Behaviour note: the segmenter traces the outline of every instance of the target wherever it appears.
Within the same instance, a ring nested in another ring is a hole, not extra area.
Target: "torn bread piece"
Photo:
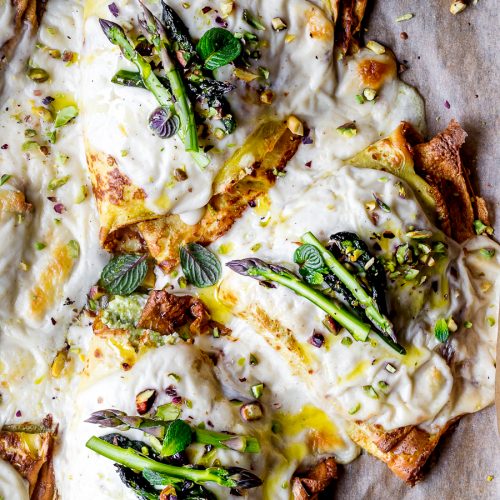
[[[56,491],[52,457],[54,447],[55,433],[49,427],[26,424],[11,426],[5,426],[0,432],[0,458],[10,463],[29,484],[30,500],[51,500],[55,498]]]
[[[473,224],[477,218],[489,226],[488,211],[484,199],[475,195],[466,169],[463,165],[460,154],[460,150],[464,143],[467,135],[456,120],[452,120],[444,130],[426,143],[410,124],[404,122],[388,137],[376,142],[350,159],[349,163],[358,167],[373,168],[389,172],[401,178],[410,185],[423,207],[444,233],[461,243],[475,235]]]
[[[324,493],[331,484],[338,476],[337,464],[334,459],[330,457],[325,459],[318,463],[311,469],[303,473],[299,473],[293,477],[292,490],[294,500],[312,500],[317,499],[320,493]]]
[[[392,472],[412,486],[423,477],[423,468],[438,444],[440,439],[456,420],[449,422],[432,435],[416,426],[410,426],[385,433],[374,427],[366,424],[360,423],[353,425],[348,431],[351,439],[371,454],[388,465]]]

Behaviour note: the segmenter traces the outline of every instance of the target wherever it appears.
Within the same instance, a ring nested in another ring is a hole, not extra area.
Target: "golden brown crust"
[[[313,500],[318,498],[319,493],[324,492],[332,482],[334,480],[338,478],[338,470],[337,465],[334,459],[330,457],[323,460],[317,464],[311,469],[303,473],[298,474],[293,477],[292,490],[294,500]]]
[[[54,442],[54,435],[50,432],[31,433],[23,432],[0,431],[0,458],[10,463],[29,484],[30,500],[53,500],[55,493],[55,481],[52,463],[52,457]]]
[[[462,242],[474,236],[473,222],[477,217],[487,223],[488,217],[485,203],[482,198],[475,198],[467,173],[463,166],[460,154],[460,150],[465,141],[467,134],[456,121],[452,120],[444,131],[440,133],[428,142],[414,145],[414,158],[416,172],[427,180],[440,194],[447,209],[447,217],[440,219],[445,232],[450,221],[454,222],[448,226],[452,236],[457,242]]]
[[[368,0],[330,0],[330,9],[331,9],[335,26],[335,44],[344,55],[355,53],[359,48],[359,36],[361,32],[362,23],[367,6]]]
[[[351,439],[375,457],[386,463],[393,473],[412,486],[422,478],[424,466],[433,452],[442,436],[454,421],[451,421],[433,435],[415,426],[404,427],[404,431],[397,430],[392,432],[392,440],[385,440],[379,429],[362,423],[354,424],[348,431]],[[383,445],[383,450],[377,444]]]
[[[240,172],[239,162],[235,160],[235,166],[239,171],[231,171],[227,179],[216,180],[215,194],[211,199],[201,220],[195,225],[186,225],[178,215],[171,215],[155,220],[142,222],[137,226],[148,246],[150,253],[160,264],[167,273],[179,264],[179,247],[193,241],[205,245],[210,244],[226,233],[247,208],[260,196],[264,195],[275,182],[277,172],[283,170],[290,159],[295,153],[301,141],[300,137],[292,134],[285,126],[279,125],[278,131],[267,146],[258,146],[266,149],[262,154],[262,160],[256,161],[243,176]],[[236,170],[232,166],[227,170]]]

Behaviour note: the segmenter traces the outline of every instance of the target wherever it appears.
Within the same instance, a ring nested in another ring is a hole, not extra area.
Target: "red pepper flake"
[[[8,144],[3,144],[1,147],[2,150],[4,150],[8,149],[9,145],[8,147]]]
[[[218,15],[215,19],[215,22],[220,26],[224,28],[226,28],[228,27],[228,23],[219,16]]]
[[[64,205],[62,203],[58,203],[53,206],[54,210],[59,214],[61,214],[66,210]]]
[[[173,397],[179,396],[178,395],[177,391],[174,385],[169,385],[165,390],[165,392],[168,396]]]
[[[112,2],[112,3],[108,5],[108,8],[111,13],[114,17],[118,17],[119,13],[119,11],[118,7],[115,2]]]
[[[312,161],[309,161],[305,163],[305,165],[307,168],[311,168],[312,166]]]
[[[172,402],[173,404],[177,404],[178,405],[182,403],[182,397],[178,396],[172,398]]]
[[[16,417],[20,417],[22,416],[22,412],[19,410],[17,410],[15,415]]]
[[[312,345],[318,348],[322,347],[325,341],[324,335],[320,332],[314,331],[311,337],[309,338],[308,342]]]
[[[202,13],[205,14],[206,14],[212,10],[212,8],[208,6],[207,6],[203,8],[202,9]]]
[[[445,100],[444,105],[446,109],[450,109],[451,107],[451,106],[448,100]]]

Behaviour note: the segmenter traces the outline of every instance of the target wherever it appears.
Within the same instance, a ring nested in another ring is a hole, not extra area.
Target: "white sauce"
[[[15,11],[11,0],[0,0],[0,49],[14,34],[14,23]]]
[[[98,243],[99,224],[92,196],[77,204],[82,185],[89,187],[83,138],[92,148],[114,156],[123,172],[148,194],[148,206],[157,213],[178,212],[187,223],[195,223],[211,193],[212,180],[223,163],[263,117],[282,118],[293,112],[311,127],[312,145],[303,145],[269,195],[270,202],[247,212],[228,234],[211,246],[216,252],[222,244],[231,250],[220,256],[222,261],[253,256],[288,265],[300,235],[309,229],[324,239],[337,230],[355,230],[367,239],[385,223],[383,216],[378,227],[372,226],[363,207],[375,190],[392,208],[390,229],[397,234],[407,224],[432,227],[413,199],[401,200],[396,194],[393,176],[344,166],[342,161],[393,130],[403,118],[424,131],[423,103],[416,91],[394,79],[387,80],[373,103],[358,104],[355,97],[363,89],[356,67],[365,58],[385,60],[364,49],[352,61],[333,63],[331,40],[312,39],[307,21],[314,4],[304,1],[240,1],[228,21],[230,31],[248,31],[240,13],[248,6],[268,23],[272,17],[283,17],[290,29],[278,34],[269,27],[258,35],[271,41],[258,64],[268,68],[275,99],[272,107],[255,106],[255,95],[241,81],[229,99],[238,121],[237,132],[216,144],[210,167],[200,172],[177,139],[159,140],[147,130],[147,118],[156,104],[147,91],[120,87],[108,82],[116,70],[130,67],[101,33],[96,16],[112,19],[105,0],[50,0],[36,41],[50,48],[78,52],[80,62],[67,66],[25,37],[5,75],[5,86],[0,98],[0,143],[10,147],[0,150],[0,173],[14,175],[1,190],[21,189],[35,209],[20,224],[16,217],[0,215],[0,351],[9,354],[0,360],[3,403],[0,408],[0,422],[38,421],[49,412],[59,424],[61,446],[55,453],[56,480],[62,499],[136,498],[121,483],[111,463],[83,447],[89,436],[107,431],[83,422],[93,411],[113,406],[133,414],[135,394],[148,387],[159,388],[159,403],[166,401],[162,389],[172,383],[169,372],[180,374],[179,393],[194,404],[182,413],[197,423],[211,421],[217,429],[259,435],[263,451],[258,457],[224,451],[218,457],[222,462],[251,468],[266,481],[263,487],[251,493],[252,498],[287,499],[290,491],[284,487],[300,464],[315,459],[305,445],[311,428],[335,429],[334,438],[319,451],[347,464],[359,451],[346,435],[346,419],[368,419],[390,428],[417,422],[430,429],[462,413],[479,410],[494,400],[495,328],[487,320],[498,316],[498,247],[488,239],[475,237],[462,248],[451,242],[449,252],[460,279],[451,278],[451,302],[440,310],[427,308],[417,319],[399,317],[411,302],[406,293],[399,297],[406,307],[394,305],[399,338],[415,346],[405,361],[381,345],[360,344],[342,345],[339,338],[328,337],[328,348],[315,349],[307,341],[314,328],[324,331],[321,311],[283,288],[268,290],[225,269],[221,289],[236,294],[240,301],[233,312],[240,315],[252,305],[259,305],[291,331],[306,353],[313,377],[271,347],[252,323],[226,314],[225,322],[234,330],[230,338],[200,337],[194,345],[169,345],[147,352],[128,372],[122,371],[118,348],[101,346],[108,353],[91,374],[80,377],[84,355],[95,343],[86,317],[68,329],[91,284],[96,282],[106,258]],[[52,249],[71,240],[79,241],[80,256],[53,303],[40,318],[30,315],[30,289],[49,264]],[[60,131],[48,157],[39,152],[22,152],[26,129],[36,129],[38,142],[44,136],[37,119],[27,117],[46,95],[78,104],[80,116]],[[463,317],[474,325],[453,335],[456,369],[453,374],[437,351],[431,328],[440,315]],[[247,397],[250,384],[264,382],[265,419],[257,424],[244,424],[227,398]],[[214,12],[202,15],[201,7],[217,8],[218,2],[195,0],[187,10],[174,3],[195,37],[213,25]],[[60,379],[50,376],[50,364],[67,337],[70,348],[68,363]],[[52,75],[48,82],[36,85],[24,75],[26,59]],[[191,369],[202,350],[223,352],[215,369],[204,360],[200,375]],[[388,394],[376,400],[368,398],[361,387],[381,380],[390,384]],[[118,23],[136,22],[137,2],[122,0]],[[0,43],[10,24],[11,4],[0,1]],[[338,134],[334,128],[355,119],[359,134],[349,139]],[[19,480],[0,461],[0,489]],[[278,440],[269,433],[270,421],[281,417],[286,425]],[[47,191],[49,180],[70,174],[70,181],[53,193]],[[476,251],[485,246],[497,248],[496,257],[486,262]],[[173,171],[185,165],[189,180],[172,183]],[[47,196],[53,196],[67,209],[59,215]],[[304,410],[310,409],[322,418],[301,420]],[[394,375],[383,370],[388,360],[399,368]],[[249,352],[258,356],[258,366],[248,365]],[[347,413],[357,403],[362,405],[354,417]],[[34,250],[38,241],[48,245],[44,250]],[[294,41],[285,43],[286,34],[297,35]],[[250,249],[258,242],[262,246],[256,254]],[[63,306],[66,296],[76,303]]]
[[[27,481],[23,479],[11,464],[5,461],[0,459],[0,498],[7,500],[29,500],[29,486]]]

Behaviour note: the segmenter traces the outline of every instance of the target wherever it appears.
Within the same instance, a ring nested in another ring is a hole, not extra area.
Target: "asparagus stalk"
[[[98,424],[104,428],[115,428],[119,430],[125,431],[131,428],[140,430],[147,434],[156,438],[162,440],[171,422],[140,417],[141,416],[129,416],[119,410],[109,409],[93,412],[86,422]],[[260,453],[260,443],[255,437],[249,436],[243,436],[223,433],[194,427],[196,428],[192,428],[194,441],[202,444],[211,445],[217,448],[236,450],[233,441],[238,440],[240,447],[235,451],[240,451],[250,453]]]
[[[115,45],[119,46],[125,58],[131,62],[137,67],[144,85],[155,97],[159,104],[174,113],[176,110],[173,102],[172,93],[165,87],[162,84],[151,68],[149,64],[134,48],[121,26],[111,21],[100,19],[99,22],[107,38]],[[205,168],[209,162],[208,156],[204,153],[200,152],[199,149],[194,121],[185,115],[181,114],[180,118],[181,122],[181,127],[179,128],[178,135],[184,143],[187,151],[191,152],[194,159],[200,167]],[[174,86],[169,78],[172,88],[173,93],[177,99],[176,92],[180,92],[183,88],[178,85]],[[180,112],[185,111],[185,108],[181,107]],[[196,141],[194,141],[194,135],[196,135]]]
[[[242,275],[252,277],[260,281],[267,282],[274,282],[282,285],[292,290],[298,295],[303,297],[309,300],[328,314],[349,331],[356,340],[361,341],[366,341],[371,328],[369,324],[363,322],[353,314],[341,306],[306,284],[285,267],[270,265],[259,259],[251,258],[232,261],[225,264],[232,270]]]
[[[136,471],[142,471],[147,470],[167,475],[172,477],[191,481],[197,484],[204,484],[208,482],[212,482],[228,488],[253,488],[261,485],[262,481],[252,473],[244,469],[236,467],[212,467],[204,469],[194,469],[190,467],[169,465],[149,458],[130,448],[125,449],[107,442],[97,437],[93,436],[86,442],[86,447],[99,454],[113,461]]]
[[[179,115],[181,122],[181,127],[186,150],[197,152],[199,151],[198,139],[196,126],[193,109],[189,100],[180,74],[170,57],[167,48],[169,44],[166,35],[165,31],[161,23],[141,1],[145,17],[145,27],[147,31],[151,36],[151,40],[160,57],[178,107]]]
[[[389,336],[395,342],[397,342],[392,324],[388,318],[380,312],[375,300],[368,294],[358,281],[356,277],[347,270],[335,257],[331,252],[327,250],[310,231],[302,236],[302,242],[308,244],[312,245],[319,250],[326,264],[335,276],[337,276],[359,302],[363,308],[367,317],[380,332]]]

